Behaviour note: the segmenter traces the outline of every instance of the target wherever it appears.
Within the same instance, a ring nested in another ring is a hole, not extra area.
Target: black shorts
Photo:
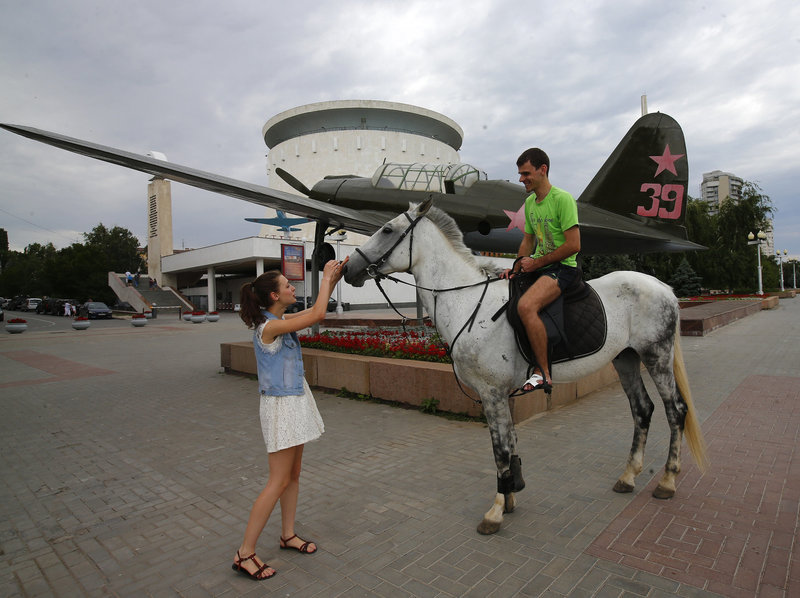
[[[562,293],[574,282],[578,275],[578,268],[565,265],[561,263],[553,264],[540,269],[539,272],[541,276],[547,276],[553,278],[557,283]]]

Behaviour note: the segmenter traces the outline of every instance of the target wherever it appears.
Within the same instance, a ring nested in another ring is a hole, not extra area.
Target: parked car
[[[296,313],[305,309],[305,305],[302,297],[297,299],[295,303],[287,308],[287,313]]]
[[[30,297],[32,298],[28,298],[23,308],[23,311],[36,311],[37,308],[42,301],[41,298]]]
[[[0,321],[4,321],[4,313],[2,307],[0,307]]]
[[[6,303],[5,309],[9,311],[19,311],[23,310],[24,306],[27,301],[27,296],[19,295],[14,297]]]
[[[104,318],[108,319],[112,319],[112,311],[104,302],[87,302],[80,308],[80,314],[92,319]]]
[[[306,308],[302,297],[299,297],[293,305],[287,308],[287,313],[296,313]],[[332,297],[329,297],[328,303],[326,311],[329,312],[335,312],[337,304],[336,300]],[[306,297],[308,307],[311,307],[313,304],[311,297]]]

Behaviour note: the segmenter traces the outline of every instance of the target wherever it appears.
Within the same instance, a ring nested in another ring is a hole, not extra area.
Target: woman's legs
[[[269,476],[265,487],[254,502],[246,528],[243,541],[238,550],[240,557],[244,558],[256,552],[256,544],[259,536],[267,522],[277,502],[291,484],[296,460],[298,472],[303,446],[301,445],[268,454],[269,469]],[[262,563],[256,564],[251,560],[242,564],[243,568],[254,573]],[[294,506],[296,511],[297,493],[297,483],[294,482]],[[270,575],[273,570],[269,568],[262,573],[264,577]],[[295,517],[292,513],[292,522]]]
[[[282,543],[283,546],[301,547],[305,541],[295,537],[294,527],[299,490],[299,480],[301,471],[303,446],[299,446],[295,458],[290,477],[290,481],[280,498],[282,526],[282,533],[281,537],[288,540]],[[310,543],[306,549],[308,553],[313,553],[317,549],[315,543]]]

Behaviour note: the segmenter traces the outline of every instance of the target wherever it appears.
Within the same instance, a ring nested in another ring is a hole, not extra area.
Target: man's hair
[[[543,165],[547,165],[547,173],[549,176],[550,170],[550,162],[549,158],[545,152],[539,148],[529,148],[522,153],[516,161],[516,165],[519,167],[528,162],[535,168],[537,169]]]

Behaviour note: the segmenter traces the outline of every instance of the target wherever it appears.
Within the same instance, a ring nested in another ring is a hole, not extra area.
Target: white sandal
[[[510,395],[512,397],[518,396],[542,389],[549,393],[552,389],[552,385],[546,382],[542,375],[535,372],[522,386]],[[529,384],[532,388],[525,389]]]

